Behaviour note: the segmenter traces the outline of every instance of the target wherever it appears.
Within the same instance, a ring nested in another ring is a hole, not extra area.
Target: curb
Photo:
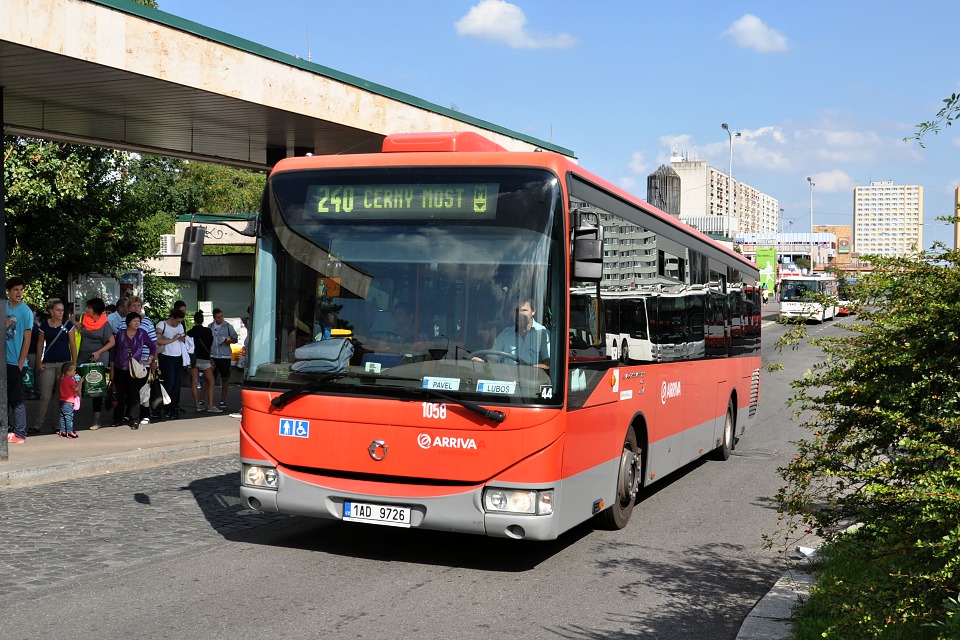
[[[793,621],[793,609],[809,592],[810,587],[815,583],[815,575],[794,569],[786,572],[758,602],[744,620],[735,640],[779,640],[788,638],[792,635]]]
[[[238,442],[236,438],[230,438],[200,443],[156,447],[109,455],[26,469],[4,470],[0,465],[0,488],[19,488],[54,482],[151,467],[172,463],[223,455],[238,455]]]

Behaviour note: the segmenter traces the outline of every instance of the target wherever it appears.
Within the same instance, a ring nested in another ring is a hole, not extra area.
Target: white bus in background
[[[787,319],[800,319],[821,322],[832,319],[837,316],[838,308],[836,303],[838,290],[836,277],[830,276],[817,275],[797,276],[790,276],[786,275],[781,279],[780,288],[780,318]],[[833,303],[826,304],[816,299],[820,296],[824,296],[830,299]]]
[[[706,290],[702,285],[675,286],[667,285],[648,289],[601,292],[604,308],[607,355],[625,364],[641,362],[666,362],[705,358]]]
[[[601,291],[601,298],[603,303],[605,319],[605,341],[608,356],[625,364],[632,361],[645,362],[655,362],[650,333],[650,306],[655,318],[656,310],[654,292],[647,290],[628,290],[626,291]]]

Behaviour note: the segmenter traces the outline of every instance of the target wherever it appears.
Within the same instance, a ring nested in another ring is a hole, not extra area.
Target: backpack
[[[291,367],[294,372],[303,373],[327,373],[348,371],[349,362],[354,352],[353,343],[347,338],[332,338],[325,340],[312,342],[296,349],[295,354],[297,360]]]

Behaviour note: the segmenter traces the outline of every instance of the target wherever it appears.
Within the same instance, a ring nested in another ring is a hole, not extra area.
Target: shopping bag
[[[97,398],[101,398],[107,396],[109,391],[109,386],[106,373],[106,367],[99,362],[91,362],[78,365],[78,372],[83,379],[81,391],[82,397]]]
[[[22,385],[25,390],[33,390],[35,385],[35,377],[33,372],[30,367],[24,367],[23,372]]]
[[[139,392],[140,404],[145,407],[150,407],[150,402],[151,388],[149,384],[145,384],[141,386]]]
[[[151,377],[149,384],[149,406],[153,409],[157,409],[164,405],[170,404],[171,399],[163,385],[159,375]]]

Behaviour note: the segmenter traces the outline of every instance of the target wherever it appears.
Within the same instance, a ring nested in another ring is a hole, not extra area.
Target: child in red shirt
[[[79,438],[74,429],[73,420],[75,410],[79,408],[80,400],[81,377],[77,373],[76,365],[68,361],[62,367],[62,375],[59,392],[60,402],[59,437],[70,438]]]

